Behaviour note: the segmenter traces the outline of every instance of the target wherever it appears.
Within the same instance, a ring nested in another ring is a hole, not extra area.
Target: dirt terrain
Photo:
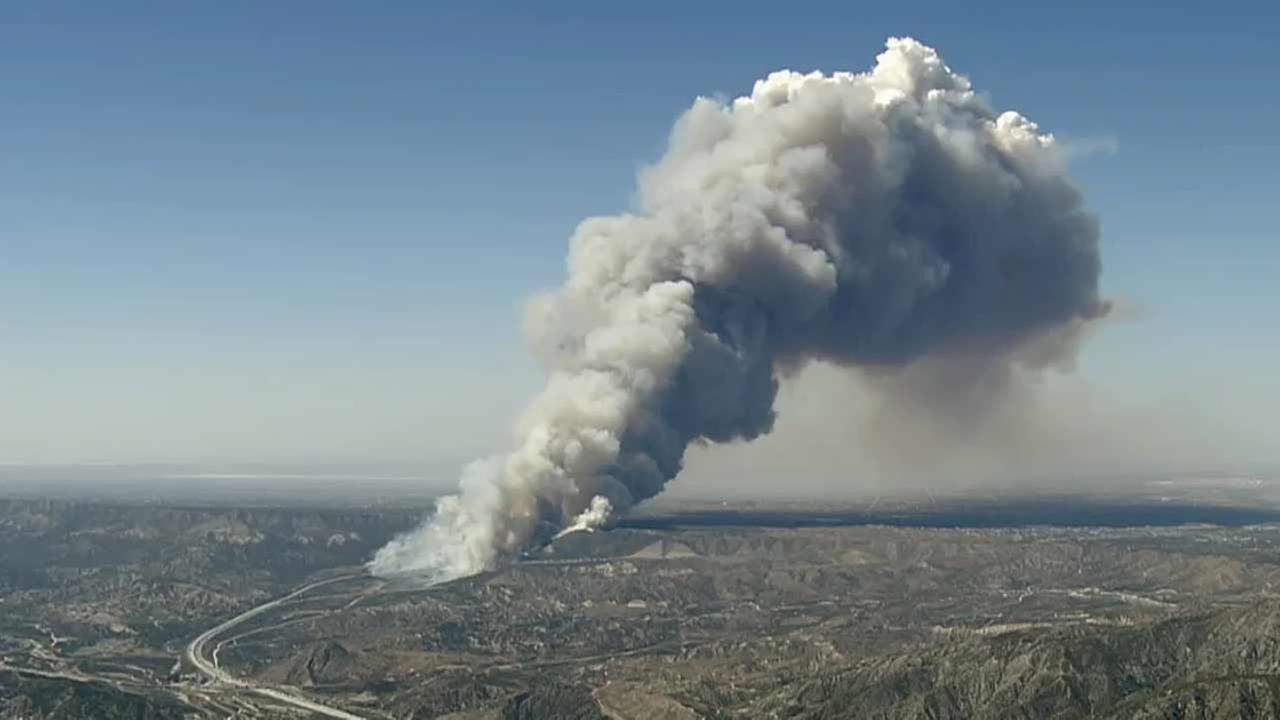
[[[1056,500],[1028,504],[931,506],[815,511],[806,508],[688,509],[683,513],[652,513],[608,531],[573,533],[489,573],[436,587],[370,577],[361,564],[384,540],[418,521],[418,511],[193,508],[0,500],[0,716],[30,718],[328,717],[351,718],[831,718],[857,716],[874,718],[1077,717],[1280,717],[1280,519],[1260,503],[1066,503]]]

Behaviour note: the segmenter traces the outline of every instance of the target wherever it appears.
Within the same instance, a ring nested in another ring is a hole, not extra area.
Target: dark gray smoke
[[[1055,139],[1015,112],[997,113],[931,49],[911,39],[891,39],[870,73],[773,73],[732,104],[701,98],[676,122],[665,157],[640,175],[638,214],[584,220],[572,237],[566,286],[531,303],[526,324],[533,344],[549,371],[548,385],[520,422],[516,450],[468,469],[459,494],[443,500],[431,522],[383,549],[371,565],[379,573],[419,571],[440,579],[479,571],[501,554],[520,551],[539,534],[575,524],[589,526],[660,491],[678,472],[690,442],[748,440],[771,430],[780,375],[815,359],[889,375],[921,359],[945,371],[928,375],[945,414],[982,404],[1012,367],[1031,368],[1070,361],[1078,329],[1107,309],[1098,292],[1098,225],[1067,176]]]

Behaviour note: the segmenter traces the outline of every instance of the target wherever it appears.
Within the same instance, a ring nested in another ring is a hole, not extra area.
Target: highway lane
[[[214,662],[205,657],[205,646],[214,639],[241,624],[261,614],[299,597],[319,587],[365,576],[356,574],[349,574],[325,579],[305,585],[284,596],[255,607],[203,632],[188,645],[185,653],[188,661],[202,673],[216,683],[239,688],[325,716],[345,720],[367,720],[362,717],[274,688],[263,686],[235,677],[224,671]]]
[[[362,574],[346,574],[309,583],[285,595],[250,609],[203,632],[188,644],[185,654],[189,662],[203,674],[217,684],[238,688],[326,716],[343,720],[363,720],[367,719],[276,688],[259,685],[233,676],[221,669],[216,661],[216,652],[211,659],[207,654],[207,646],[218,638],[226,635],[236,627],[261,614],[278,607],[318,588],[344,581],[368,577]],[[609,558],[522,559],[518,564],[540,565],[581,565],[606,562]],[[362,595],[349,602],[346,607],[355,605],[367,596]],[[418,587],[401,590],[407,592],[422,592],[425,588]],[[399,592],[396,590],[383,590],[382,592]]]

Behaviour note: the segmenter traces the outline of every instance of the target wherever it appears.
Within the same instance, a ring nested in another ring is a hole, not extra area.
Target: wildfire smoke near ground
[[[1268,332],[1280,303],[1274,198],[1280,183],[1279,107],[1267,93],[1280,9],[1217,3],[1207,10],[1095,5],[817,4],[799,12],[760,3],[422,3],[47,3],[6,16],[0,179],[0,422],[0,718],[444,720],[931,720],[1280,718],[1280,335]]]
[[[901,369],[916,367],[909,381],[929,383],[929,395],[954,418],[978,412],[998,399],[1005,377],[1071,363],[1080,331],[1108,310],[1099,293],[1099,225],[1067,175],[1062,149],[1051,134],[1017,112],[996,110],[932,48],[908,38],[891,38],[870,71],[860,73],[774,72],[731,103],[701,97],[676,121],[664,156],[639,175],[636,212],[584,220],[571,238],[566,285],[529,303],[525,325],[530,342],[548,372],[547,385],[518,422],[516,447],[505,455],[475,463],[465,471],[457,494],[443,498],[426,524],[386,545],[369,565],[377,575],[415,573],[437,581],[472,574],[568,526],[593,526],[660,492],[677,473],[690,443],[749,440],[771,431],[780,378],[809,362],[826,362],[903,385]]]

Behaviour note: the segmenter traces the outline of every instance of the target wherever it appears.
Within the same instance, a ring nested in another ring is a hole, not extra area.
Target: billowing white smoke
[[[520,420],[515,451],[467,469],[458,495],[444,499],[426,525],[382,548],[370,565],[375,574],[419,573],[438,581],[477,572],[575,522],[595,523],[659,492],[677,473],[690,442],[749,439],[771,430],[779,373],[815,359],[890,373],[919,359],[981,368],[976,377],[999,376],[1005,367],[1049,364],[1072,354],[1075,330],[1107,309],[1098,296],[1098,227],[1066,175],[1055,139],[1015,112],[996,113],[930,48],[910,39],[891,39],[868,74],[774,73],[729,105],[702,97],[678,120],[663,158],[639,177],[639,213],[584,220],[572,237],[566,286],[530,303],[527,333],[549,372],[549,384]],[[965,399],[984,394],[972,388],[957,395]]]
[[[587,509],[577,516],[569,526],[557,533],[556,537],[579,531],[592,531],[604,525],[609,519],[613,511],[612,505],[608,499],[603,496],[598,495],[593,497]]]

